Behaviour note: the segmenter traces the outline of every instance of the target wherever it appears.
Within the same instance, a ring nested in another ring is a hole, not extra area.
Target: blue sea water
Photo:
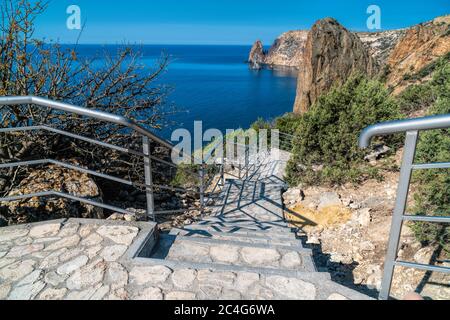
[[[144,63],[151,67],[160,56],[163,51],[171,57],[171,61],[165,73],[160,77],[159,82],[174,87],[168,98],[169,102],[174,104],[178,112],[168,117],[172,125],[163,129],[160,134],[169,140],[172,131],[177,128],[185,128],[192,132],[195,121],[199,120],[203,121],[203,129],[216,128],[225,133],[225,129],[247,128],[259,117],[269,120],[292,110],[295,97],[297,71],[286,69],[272,70],[268,69],[256,70],[251,70],[245,62],[250,51],[250,46],[160,45],[145,45],[139,47]],[[113,46],[106,46],[82,45],[77,48],[81,56],[87,57],[97,55],[104,49],[114,52],[118,49]]]

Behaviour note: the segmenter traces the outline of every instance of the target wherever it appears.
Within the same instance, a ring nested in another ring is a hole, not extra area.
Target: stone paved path
[[[74,219],[0,228],[0,299],[235,299],[367,299],[368,297],[332,282],[328,274],[315,271],[310,250],[304,248],[284,221],[281,194],[283,183],[280,179],[285,161],[277,162],[268,157],[265,163],[246,180],[228,180],[215,206],[211,215],[183,229],[174,229],[168,234],[158,235],[154,223]]]

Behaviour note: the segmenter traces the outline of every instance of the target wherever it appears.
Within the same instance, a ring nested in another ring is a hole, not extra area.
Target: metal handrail
[[[444,129],[450,127],[450,113],[445,115],[428,116],[420,118],[401,120],[389,121],[377,124],[370,126],[363,130],[360,136],[359,140],[359,144],[360,148],[367,148],[370,144],[371,139],[375,136],[386,135],[403,132],[412,131],[416,131],[438,129]]]
[[[47,108],[88,117],[129,128],[138,134],[142,136],[142,151],[122,147],[52,127],[47,124],[33,124],[29,126],[0,128],[0,133],[8,133],[38,130],[47,131],[121,152],[143,157],[144,161],[144,167],[145,183],[141,183],[116,177],[79,166],[75,164],[67,163],[53,159],[43,159],[5,163],[0,164],[0,169],[34,165],[51,164],[74,170],[126,185],[145,188],[147,199],[147,215],[155,220],[157,215],[175,213],[191,210],[193,208],[186,208],[178,210],[165,210],[155,211],[154,202],[154,189],[184,192],[193,192],[200,196],[200,210],[202,214],[205,206],[205,194],[213,180],[205,181],[205,167],[207,162],[220,141],[215,144],[209,156],[202,158],[199,172],[195,173],[200,179],[200,184],[197,191],[171,186],[153,184],[151,161],[156,161],[178,169],[178,165],[158,158],[150,154],[150,142],[154,142],[165,147],[174,152],[180,152],[170,142],[158,136],[130,119],[118,115],[65,103],[34,96],[10,96],[8,97],[0,97],[0,106],[5,105],[9,106],[16,105],[30,105]],[[55,196],[62,197],[123,213],[132,213],[126,210],[89,199],[62,192],[51,190],[0,198],[0,201],[11,201],[36,197]],[[214,192],[220,183],[221,187],[225,185],[224,170],[227,159],[223,158],[218,165],[220,178],[214,187]],[[250,169],[249,145],[245,144],[233,143],[245,147],[245,166],[247,179]],[[183,152],[183,157],[188,157],[195,163],[199,162],[193,154],[186,156]],[[241,165],[239,161],[239,171],[241,171]]]
[[[107,122],[113,123],[127,127],[170,149],[171,151],[174,147],[173,144],[151,132],[138,124],[132,120],[119,115],[117,115],[101,111],[82,107],[34,96],[12,96],[10,97],[0,97],[0,105],[13,105],[32,104],[40,106],[47,107],[57,110],[63,111],[93,118]]]
[[[154,204],[154,189],[160,189],[189,192],[185,189],[158,185],[153,183],[152,174],[151,161],[153,160],[173,166],[178,167],[167,161],[155,157],[150,154],[150,141],[155,142],[167,148],[172,151],[178,152],[174,146],[169,142],[146,129],[130,119],[117,115],[101,111],[78,106],[33,96],[12,96],[8,97],[0,97],[0,105],[31,105],[49,108],[92,118],[126,127],[131,129],[142,136],[143,151],[141,152],[127,148],[123,148],[115,145],[62,130],[46,125],[34,125],[25,127],[5,128],[0,128],[0,133],[8,133],[21,131],[42,130],[48,131],[118,151],[136,155],[144,158],[144,162],[145,184],[135,182],[123,179],[91,170],[72,164],[66,163],[52,159],[43,159],[27,161],[23,161],[1,164],[0,168],[9,168],[23,166],[45,164],[52,164],[92,175],[127,185],[144,187],[146,191],[147,201],[147,215],[155,220],[157,214],[163,214],[179,212],[181,210],[171,210],[155,211]],[[127,210],[89,199],[75,196],[67,193],[48,190],[47,191],[0,198],[0,201],[10,201],[29,198],[36,196],[59,196],[122,213],[132,213]]]
[[[400,240],[402,226],[405,221],[418,221],[434,223],[450,223],[450,216],[441,216],[437,217],[420,215],[416,216],[405,214],[411,178],[413,170],[433,169],[450,168],[450,162],[438,163],[414,164],[414,159],[419,135],[419,131],[450,128],[450,114],[404,120],[390,121],[370,126],[364,129],[359,139],[359,147],[364,149],[368,147],[372,138],[375,136],[406,132],[405,144],[395,205],[393,214],[388,246],[379,297],[381,299],[389,299],[395,266],[399,266],[429,271],[441,272],[450,274],[450,268],[403,261],[398,261],[398,248]]]

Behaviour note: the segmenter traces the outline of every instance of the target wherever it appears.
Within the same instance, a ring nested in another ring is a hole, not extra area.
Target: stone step
[[[268,269],[278,269],[302,271],[316,271],[311,256],[311,251],[303,248],[290,246],[288,247],[251,244],[243,242],[227,241],[211,239],[165,235],[161,235],[160,240],[152,258],[162,259],[192,263],[205,263]]]
[[[284,220],[277,217],[272,220],[263,220],[260,218],[255,218],[251,216],[244,215],[230,216],[211,216],[202,218],[201,223],[207,222],[220,223],[225,223],[227,224],[251,226],[251,225],[260,226],[270,226],[277,227],[288,228],[288,224]]]
[[[266,235],[246,233],[228,233],[211,231],[190,229],[187,227],[183,229],[173,228],[169,234],[174,235],[187,236],[205,238],[209,238],[223,240],[245,242],[260,244],[269,244],[281,246],[294,246],[299,245],[301,241],[292,237],[271,237]]]
[[[236,234],[243,234],[266,235],[271,237],[286,238],[290,238],[295,239],[295,235],[292,228],[265,228],[265,229],[243,226],[237,226],[233,225],[229,226],[221,224],[213,223],[207,224],[192,224],[187,227],[190,229],[197,230],[212,231],[224,233],[229,234],[229,233]]]
[[[191,226],[199,225],[200,226],[223,227],[232,228],[244,228],[249,230],[258,231],[268,231],[282,233],[287,233],[292,231],[292,228],[286,225],[278,225],[277,223],[263,222],[253,223],[251,224],[247,222],[237,222],[217,221],[213,221],[203,220],[205,221],[200,221],[193,224]]]
[[[142,289],[150,285],[154,286],[154,279],[166,278],[161,289],[164,296],[177,297],[184,299],[211,300],[288,300],[334,300],[338,299],[361,300],[370,300],[370,297],[331,281],[328,273],[318,272],[298,272],[290,270],[278,270],[251,268],[233,266],[198,263],[188,263],[166,260],[136,258],[134,267],[131,272],[130,280],[133,285],[142,284],[142,288],[137,285],[136,289]]]

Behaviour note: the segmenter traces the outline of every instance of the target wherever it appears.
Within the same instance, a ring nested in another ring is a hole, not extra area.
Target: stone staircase
[[[234,298],[256,299],[260,298],[287,299],[367,299],[367,296],[332,282],[328,273],[318,272],[313,262],[311,250],[304,247],[284,218],[282,195],[285,184],[282,178],[289,154],[283,152],[280,158],[270,155],[244,179],[228,178],[220,194],[213,199],[213,204],[208,207],[211,213],[194,223],[181,229],[175,227],[167,234],[161,234],[148,261],[154,264],[163,264],[173,269],[187,269],[206,270],[217,275],[216,283],[221,283],[220,276],[224,272],[232,273],[243,282],[250,274],[259,279],[258,289],[241,291],[237,290]],[[216,298],[221,296],[204,294],[203,290],[195,297]],[[228,292],[240,287],[240,283],[235,282],[227,287]],[[216,289],[220,291],[226,288]]]

